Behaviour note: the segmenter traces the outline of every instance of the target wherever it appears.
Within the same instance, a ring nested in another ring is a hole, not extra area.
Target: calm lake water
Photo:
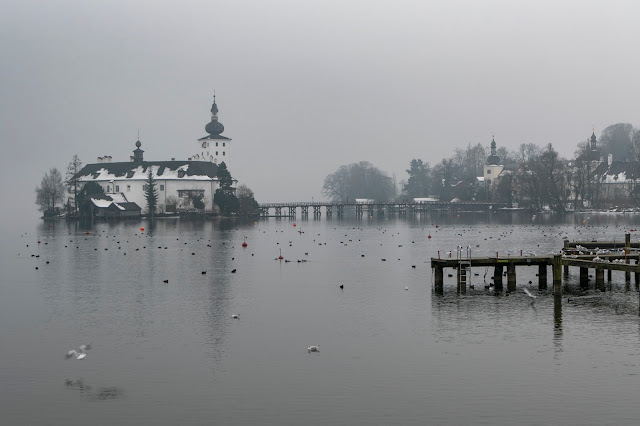
[[[635,284],[625,290],[624,273],[614,271],[610,289],[603,297],[574,301],[579,272],[573,269],[560,304],[549,292],[537,291],[537,268],[518,268],[518,291],[508,296],[483,290],[493,272],[478,267],[471,279],[476,288],[465,296],[456,295],[454,278],[445,276],[445,296],[435,296],[429,259],[459,246],[471,246],[473,255],[532,253],[545,254],[562,247],[563,237],[582,240],[624,240],[624,233],[638,224],[640,216],[615,214],[574,215],[560,220],[539,215],[533,223],[530,215],[444,215],[399,219],[268,219],[248,224],[161,219],[152,226],[146,221],[99,223],[89,228],[73,223],[35,223],[6,232],[1,247],[0,322],[0,408],[3,424],[58,425],[77,423],[179,425],[210,424],[636,424],[640,415],[640,316]],[[94,345],[85,360],[65,360],[64,353],[86,342]],[[527,285],[538,297],[532,306],[521,289]],[[319,345],[319,353],[308,353],[308,345]]]

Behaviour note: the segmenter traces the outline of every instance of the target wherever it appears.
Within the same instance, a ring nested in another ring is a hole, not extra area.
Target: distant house
[[[607,160],[600,163],[595,170],[593,174],[593,179],[599,190],[601,199],[609,203],[625,205],[630,203],[628,201],[631,193],[640,186],[640,180],[637,175],[638,173],[638,163],[630,161],[613,161],[612,155],[609,154]]]

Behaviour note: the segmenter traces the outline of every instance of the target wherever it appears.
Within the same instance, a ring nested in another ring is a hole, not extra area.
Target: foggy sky
[[[74,153],[86,164],[105,154],[117,161],[129,161],[139,128],[146,160],[185,159],[197,151],[196,139],[205,136],[214,88],[226,137],[232,138],[231,174],[254,190],[259,202],[320,200],[323,178],[341,165],[366,160],[400,180],[414,157],[434,164],[469,143],[489,144],[494,131],[497,144],[514,150],[520,143],[551,144],[564,156],[572,156],[577,144],[611,124],[627,121],[637,126],[640,58],[638,54],[640,3],[632,1],[456,1],[321,1],[2,1],[0,57],[2,62],[0,88],[2,195],[17,208],[36,212],[34,189],[50,166],[64,171]]]

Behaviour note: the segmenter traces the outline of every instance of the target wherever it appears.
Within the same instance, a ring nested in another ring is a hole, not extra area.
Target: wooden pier
[[[631,254],[632,245],[630,241],[630,235],[626,233],[624,243],[606,242],[581,242],[565,243],[563,253],[550,256],[518,256],[500,257],[498,253],[493,257],[465,257],[459,252],[456,258],[431,258],[431,266],[434,270],[434,282],[436,294],[444,294],[444,268],[451,268],[456,270],[457,283],[457,293],[466,294],[468,279],[473,267],[494,267],[493,282],[495,291],[503,291],[503,273],[506,269],[507,291],[513,293],[516,289],[516,267],[538,267],[538,285],[540,290],[547,289],[547,267],[552,269],[553,295],[562,295],[562,270],[564,266],[564,276],[569,274],[569,267],[578,267],[580,272],[580,287],[586,289],[589,282],[589,269],[595,269],[595,288],[605,292],[604,274],[606,270],[609,282],[613,271],[624,271],[626,286],[630,285],[632,272],[634,276],[637,290],[640,284],[640,253]],[[596,247],[600,251],[619,248],[620,252],[596,253]]]
[[[299,207],[303,217],[307,217],[311,209],[314,218],[321,217],[323,209],[326,216],[330,217],[335,213],[338,217],[342,217],[347,209],[353,210],[356,217],[379,215],[401,215],[423,213],[434,211],[465,212],[479,212],[494,211],[507,206],[503,203],[483,202],[455,202],[433,201],[416,203],[412,202],[350,202],[313,201],[308,202],[263,203],[259,205],[261,217],[296,217],[296,212]]]

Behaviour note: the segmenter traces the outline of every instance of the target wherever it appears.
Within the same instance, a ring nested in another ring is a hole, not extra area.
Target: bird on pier
[[[65,359],[69,359],[74,356],[75,356],[76,359],[81,360],[85,358],[87,354],[86,355],[86,351],[91,349],[91,345],[89,344],[85,344],[87,345],[81,345],[78,350],[79,351],[73,350],[71,350],[65,354]]]

